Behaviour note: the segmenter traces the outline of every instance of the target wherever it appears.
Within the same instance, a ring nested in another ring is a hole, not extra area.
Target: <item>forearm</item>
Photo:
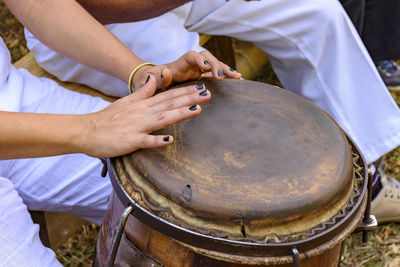
[[[77,115],[44,114],[21,113],[0,111],[0,159],[41,157],[75,153],[82,153],[94,157],[114,157],[130,153],[141,148],[152,148],[165,146],[173,142],[173,137],[164,135],[153,135],[152,133],[166,127],[198,115],[201,111],[200,104],[207,102],[210,98],[210,93],[203,84],[200,89],[204,90],[199,93],[199,88],[193,85],[170,90],[153,96],[156,89],[156,81],[155,77],[150,77],[149,81],[141,88],[135,92],[108,105],[105,109],[92,113]]]
[[[25,158],[51,156],[72,153],[84,153],[82,145],[82,137],[86,131],[87,125],[84,119],[85,115],[62,115],[40,114],[5,112],[0,112],[0,120],[2,127],[0,127],[0,159]]]
[[[88,66],[109,74],[127,82],[129,75],[133,68],[143,62],[134,54],[111,33],[98,22],[77,3],[73,0],[6,0],[4,1],[17,18],[39,39],[50,48],[68,57]]]
[[[77,0],[81,5],[99,21],[104,24],[117,23],[131,22],[143,20],[159,16],[165,13],[190,1],[191,0]]]

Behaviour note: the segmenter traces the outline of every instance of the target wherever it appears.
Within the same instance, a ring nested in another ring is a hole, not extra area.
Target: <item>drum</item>
[[[97,241],[95,265],[102,266],[271,266],[338,266],[343,242],[355,229],[368,230],[373,228],[373,218],[369,213],[370,194],[367,194],[368,176],[366,165],[358,149],[327,114],[305,99],[285,90],[259,82],[226,79],[222,81],[208,80],[204,82],[213,95],[210,101],[202,106],[202,112],[199,116],[164,129],[160,133],[174,135],[175,143],[163,148],[139,150],[131,154],[108,160],[108,168],[115,193],[111,196],[108,210]]]

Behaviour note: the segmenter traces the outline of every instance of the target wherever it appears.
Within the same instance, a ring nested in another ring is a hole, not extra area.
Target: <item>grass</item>
[[[94,256],[95,246],[95,242],[99,228],[96,224],[87,224],[83,225],[81,230],[69,239],[60,247],[55,251],[58,260],[65,266],[89,267],[92,266],[92,261]]]
[[[342,259],[342,266],[366,266],[370,267],[381,266],[390,267],[400,266],[400,241],[398,237],[400,233],[400,224],[390,224],[381,226],[374,232],[370,235],[369,242],[365,244],[360,241],[360,234],[354,234],[346,240],[346,245],[343,252]]]
[[[4,3],[0,0],[0,35],[9,49],[11,56],[12,63],[14,63],[20,58],[29,52],[26,46],[26,40],[25,42],[23,27],[7,8]]]
[[[360,239],[360,234],[353,234],[346,240],[341,262],[341,266],[350,267],[358,266],[379,267],[391,267],[400,266],[400,224],[389,224],[380,226],[371,236],[368,243],[363,244]],[[98,230],[98,226],[91,224],[85,224],[82,229],[55,251],[58,259],[65,266],[91,266],[94,252],[94,248]],[[24,55],[28,53],[23,33],[23,27],[13,16],[1,0],[0,1],[0,34],[10,51],[13,64]],[[387,173],[396,178],[400,178],[400,147],[384,156],[387,164]],[[256,80],[276,85],[280,84],[272,70],[271,66],[268,63],[256,76]],[[400,95],[392,95],[399,106],[400,104]]]

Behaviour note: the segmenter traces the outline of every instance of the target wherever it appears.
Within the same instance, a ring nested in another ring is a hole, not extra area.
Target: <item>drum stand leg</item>
[[[370,213],[371,206],[372,188],[372,174],[370,170],[368,170],[368,175],[367,196],[367,204],[363,219],[362,220],[357,227],[355,231],[357,232],[359,231],[363,231],[362,240],[364,243],[368,241],[368,232],[372,231],[376,229],[378,225],[375,216]]]
[[[124,211],[122,215],[119,223],[116,230],[116,234],[112,242],[111,253],[110,257],[107,264],[106,263],[106,267],[112,267],[114,264],[115,260],[118,250],[122,236],[127,220],[129,216],[132,212],[133,211],[133,207],[132,206],[128,206]]]

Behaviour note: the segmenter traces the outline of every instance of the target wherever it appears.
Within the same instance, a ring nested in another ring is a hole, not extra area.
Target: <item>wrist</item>
[[[93,133],[96,127],[97,123],[96,117],[92,115],[96,113],[89,113],[91,114],[75,115],[76,122],[74,124],[75,126],[73,130],[70,134],[70,136],[68,140],[69,144],[73,151],[72,153],[82,153],[91,156],[95,153],[93,148],[94,148],[93,142],[94,143]]]

